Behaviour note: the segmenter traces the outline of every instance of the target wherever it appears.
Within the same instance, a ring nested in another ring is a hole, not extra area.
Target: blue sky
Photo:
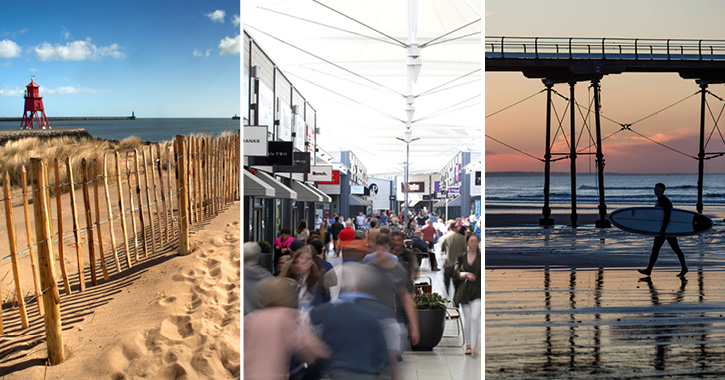
[[[33,75],[40,86],[48,116],[125,116],[134,111],[138,117],[229,117],[240,112],[240,5],[238,0],[202,1],[183,0],[179,1],[22,1],[11,0],[0,3],[0,117],[21,117],[23,110],[23,91]]]

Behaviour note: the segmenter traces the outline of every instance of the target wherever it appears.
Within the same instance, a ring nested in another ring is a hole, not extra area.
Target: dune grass
[[[85,158],[90,176],[96,169],[100,176],[103,172],[103,163],[104,155],[107,155],[107,169],[109,175],[116,175],[114,155],[117,151],[123,155],[127,152],[142,148],[143,144],[140,138],[135,136],[129,136],[116,144],[107,140],[86,138],[80,139],[65,136],[51,139],[40,139],[36,137],[31,137],[8,142],[0,148],[0,183],[5,171],[8,171],[11,187],[21,187],[22,171],[24,166],[29,172],[30,157],[38,157],[44,159],[48,166],[48,179],[51,184],[55,184],[55,159],[59,161],[61,183],[68,183],[66,160],[70,157],[70,164],[72,168],[75,182],[81,181],[81,162]],[[28,177],[28,187],[31,181]]]

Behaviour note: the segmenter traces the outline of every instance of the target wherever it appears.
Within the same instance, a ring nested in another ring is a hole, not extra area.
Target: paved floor
[[[448,338],[444,337],[440,344],[431,351],[408,351],[403,354],[403,360],[400,364],[402,379],[407,380],[478,380],[482,378],[482,364],[481,355],[475,357],[464,355],[464,347],[462,343],[462,338]],[[424,259],[421,266],[420,277],[428,277],[432,280],[433,292],[437,292],[448,299],[452,298],[443,289],[443,271],[433,272],[429,271],[430,266],[427,259]],[[447,320],[444,335],[455,335],[457,331],[456,321]],[[327,258],[337,268],[341,263],[341,259],[334,257]],[[478,347],[482,348],[481,339],[482,333],[479,329]],[[445,257],[437,257],[441,269]],[[332,296],[336,298],[336,289],[332,288]]]

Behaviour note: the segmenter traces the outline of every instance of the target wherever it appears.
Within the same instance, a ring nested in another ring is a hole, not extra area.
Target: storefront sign
[[[267,134],[268,128],[267,126],[245,126],[243,129],[243,140],[244,138],[243,152],[245,156],[267,156],[268,154]]]
[[[268,87],[260,80],[259,93],[259,125],[265,125],[269,127],[269,132],[273,132],[273,128],[274,122],[273,116],[274,94],[271,88]]]
[[[266,166],[271,165],[292,165],[293,161],[293,142],[268,141],[268,155],[265,157],[254,157],[252,161],[252,165],[262,165]]]
[[[333,167],[330,165],[312,165],[308,174],[307,180],[310,181],[320,182],[331,181],[333,174]]]
[[[296,151],[292,153],[292,165],[274,165],[273,168],[274,172],[299,173],[308,173],[310,170],[310,152],[296,152]]]
[[[456,195],[460,194],[460,187],[458,186],[451,186],[447,188],[447,193],[450,195]]]
[[[411,193],[420,193],[425,192],[425,182],[409,182],[408,185],[408,192]],[[405,183],[401,183],[401,192],[405,192]]]
[[[352,194],[359,195],[363,195],[365,192],[365,187],[361,185],[352,185],[354,186],[350,186],[350,193]]]
[[[340,171],[336,170],[332,170],[332,179],[329,181],[318,181],[318,184],[325,185],[339,185],[340,183]]]

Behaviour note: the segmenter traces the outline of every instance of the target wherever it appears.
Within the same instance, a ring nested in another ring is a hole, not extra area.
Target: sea
[[[609,211],[621,207],[644,206],[653,206],[656,200],[653,190],[655,184],[662,181],[666,186],[665,195],[670,199],[675,207],[695,211],[697,201],[697,174],[604,174],[605,201]],[[485,202],[486,212],[529,212],[535,209],[540,211],[544,201],[544,173],[517,173],[485,173]],[[725,210],[725,174],[704,174],[703,201],[705,215],[709,209],[719,214]],[[595,210],[599,202],[599,185],[596,173],[578,173],[576,180],[576,192],[577,208],[584,210],[589,209]],[[568,173],[553,173],[550,179],[550,204],[553,209],[571,209],[571,181]]]
[[[53,128],[63,127],[84,128],[94,137],[112,140],[119,140],[131,136],[138,136],[144,141],[154,142],[169,141],[174,139],[177,134],[205,133],[212,136],[217,136],[225,131],[238,132],[241,125],[241,120],[236,120],[230,118],[138,118],[134,120],[82,120],[50,121]],[[15,130],[19,128],[20,122],[0,121],[0,130]]]

